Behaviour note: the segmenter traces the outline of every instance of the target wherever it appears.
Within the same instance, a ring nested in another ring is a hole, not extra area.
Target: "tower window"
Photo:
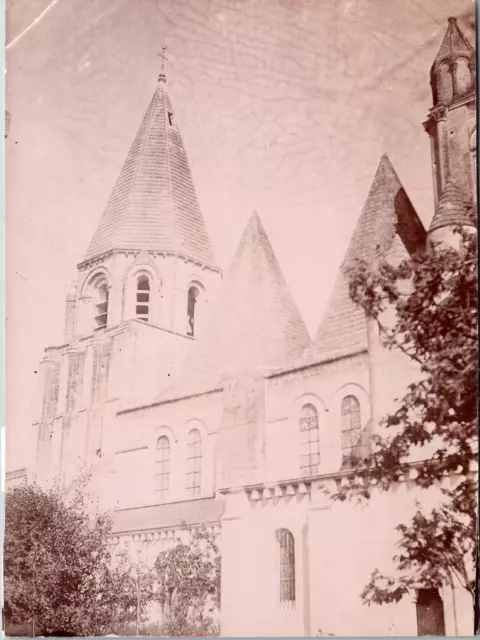
[[[194,337],[195,327],[195,314],[196,306],[200,293],[199,289],[195,286],[191,286],[188,290],[187,311],[187,321],[188,319],[187,335]]]
[[[163,501],[167,499],[169,491],[170,469],[170,444],[169,440],[166,436],[162,436],[157,439],[156,448],[156,454],[155,489],[159,494],[160,498]]]
[[[440,102],[445,105],[449,105],[452,101],[453,97],[453,86],[452,77],[449,64],[444,62],[440,67],[439,74],[439,94]]]
[[[352,466],[362,458],[362,434],[360,405],[358,399],[353,395],[348,395],[342,400],[341,409],[341,435],[342,467]]]
[[[145,275],[140,275],[137,280],[136,303],[136,317],[141,320],[147,322],[149,321],[150,305],[150,279]]]
[[[201,436],[198,429],[192,429],[189,434],[187,446],[188,450],[187,455],[187,490],[190,496],[194,497],[200,495],[201,491],[201,464],[202,460],[201,441]]]
[[[173,112],[168,112],[168,121],[170,126],[173,126],[174,122]]]
[[[280,593],[280,602],[284,604],[293,604],[295,601],[295,560],[294,539],[292,533],[286,529],[280,529],[276,531],[277,540],[279,545]]]
[[[107,325],[108,311],[108,284],[106,278],[101,278],[95,285],[96,292],[95,309],[95,330],[104,329]]]
[[[417,592],[416,611],[417,617],[417,630],[418,636],[445,636],[444,604],[441,597],[437,589],[419,589]]]
[[[320,457],[319,452],[319,435],[318,412],[314,405],[310,404],[306,404],[301,410],[300,419],[301,455],[300,468],[302,476],[309,476],[318,474],[319,470]]]
[[[458,95],[461,96],[465,95],[472,87],[472,79],[468,60],[464,58],[459,58],[456,64],[456,70],[455,70]]]

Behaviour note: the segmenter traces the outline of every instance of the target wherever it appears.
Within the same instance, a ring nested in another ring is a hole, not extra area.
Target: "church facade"
[[[431,634],[471,635],[473,620],[470,597],[460,589],[446,588],[439,593],[418,592],[396,605],[365,607],[359,596],[373,569],[388,567],[394,552],[394,527],[412,514],[416,497],[431,505],[439,498],[435,490],[419,493],[408,479],[395,490],[375,495],[366,507],[333,503],[324,492],[343,482],[350,459],[368,449],[371,433],[416,373],[402,355],[383,350],[376,329],[349,298],[348,268],[359,258],[373,264],[425,250],[429,239],[444,239],[455,224],[469,224],[468,208],[476,199],[476,139],[475,52],[452,18],[431,71],[433,105],[424,126],[431,140],[435,209],[429,231],[423,226],[388,157],[382,156],[315,339],[311,341],[258,215],[252,214],[228,271],[224,275],[216,263],[196,196],[186,154],[162,74],[66,302],[65,331],[62,345],[47,348],[41,365],[45,391],[39,423],[34,426],[38,445],[33,473],[44,483],[58,475],[68,484],[82,468],[92,469],[92,487],[115,517],[114,543],[128,543],[153,555],[170,542],[183,524],[206,526],[218,535],[222,556],[221,632],[223,636],[419,635],[422,623]],[[22,474],[14,471],[7,479],[14,482]],[[437,611],[429,628],[430,611]]]

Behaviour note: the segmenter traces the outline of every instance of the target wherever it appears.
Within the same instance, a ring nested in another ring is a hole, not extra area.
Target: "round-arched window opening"
[[[199,287],[193,285],[188,288],[187,311],[187,335],[194,337],[195,333],[195,317],[196,307],[198,300],[200,296],[200,291]]]
[[[440,67],[439,72],[439,98],[441,103],[445,105],[449,105],[452,101],[453,97],[453,86],[452,77],[449,64],[444,62]]]
[[[300,444],[301,448],[300,467],[301,475],[306,477],[318,474],[319,471],[320,459],[319,424],[317,408],[312,404],[308,403],[301,408],[299,424],[300,430]]]
[[[458,94],[460,96],[462,96],[469,92],[472,87],[472,77],[468,60],[464,58],[461,58],[457,60],[455,73],[456,77],[456,82]]]
[[[105,277],[102,276],[94,281],[93,285],[95,293],[94,300],[94,318],[95,330],[106,328],[108,316],[108,283]]]
[[[145,322],[149,322],[150,312],[150,281],[147,275],[142,274],[137,279],[136,302],[136,318],[137,318]]]

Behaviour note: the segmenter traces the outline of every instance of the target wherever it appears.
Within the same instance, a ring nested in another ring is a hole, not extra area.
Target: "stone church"
[[[43,482],[59,474],[67,484],[85,467],[93,470],[93,487],[115,517],[114,542],[149,549],[152,554],[169,544],[182,524],[204,524],[218,534],[222,555],[221,633],[225,636],[406,635],[471,635],[473,615],[469,595],[454,587],[433,593],[421,589],[396,605],[365,607],[358,597],[374,568],[389,568],[394,551],[394,527],[410,515],[419,492],[406,481],[394,491],[374,496],[365,508],[330,502],[323,489],[343,480],[351,457],[364,452],[379,421],[416,373],[401,355],[383,350],[376,329],[349,298],[348,268],[361,258],[372,265],[383,259],[397,261],[426,247],[429,238],[444,240],[455,224],[473,225],[468,213],[476,199],[476,53],[452,17],[430,73],[433,104],[423,125],[431,141],[435,209],[429,231],[424,228],[387,155],[382,156],[315,339],[311,341],[258,215],[253,213],[226,274],[216,264],[163,73],[159,81],[66,301],[65,330],[61,345],[47,348],[42,363],[44,394],[39,421],[34,427],[38,444],[35,469],[28,469]],[[6,477],[10,483],[18,481],[26,472],[17,469]],[[420,497],[427,505],[439,497],[431,491]]]

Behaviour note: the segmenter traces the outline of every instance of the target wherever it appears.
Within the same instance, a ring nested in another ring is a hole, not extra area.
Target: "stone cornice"
[[[111,544],[116,545],[126,539],[130,539],[134,543],[152,543],[161,541],[164,542],[174,541],[179,533],[185,529],[185,525],[176,525],[177,526],[158,527],[154,528],[114,531],[111,535]],[[216,535],[220,534],[221,522],[212,522],[210,523],[198,523],[186,525],[188,530],[201,529],[204,525],[208,532]]]
[[[139,250],[123,249],[113,249],[93,258],[82,262],[77,265],[77,269],[82,272],[104,263],[107,259],[116,255],[122,254],[127,256],[132,255],[136,257],[142,254],[145,255],[167,257],[172,257],[179,258],[188,264],[192,264],[203,270],[208,270],[213,272],[222,274],[222,270],[220,268],[210,264],[203,263],[179,252],[172,252],[166,251],[162,252]]]
[[[320,475],[268,482],[221,489],[217,493],[225,497],[229,494],[244,494],[250,502],[258,502],[294,496],[310,496],[313,490],[325,489],[333,493],[339,490],[353,479],[361,480],[361,475],[353,469],[347,469]],[[416,468],[421,465],[423,461],[409,463],[410,467],[405,474],[400,476],[397,486],[406,483],[414,482],[418,476]],[[364,485],[373,489],[379,484],[375,479],[364,481]],[[470,470],[471,473],[476,473],[478,466],[472,462]],[[443,475],[448,478],[460,474],[452,473]],[[392,484],[392,490],[396,491]]]
[[[439,104],[431,108],[428,114],[427,119],[423,124],[426,131],[430,132],[431,124],[446,119],[449,110],[452,110],[469,104],[476,101],[476,96],[475,91],[457,99],[448,105]]]

